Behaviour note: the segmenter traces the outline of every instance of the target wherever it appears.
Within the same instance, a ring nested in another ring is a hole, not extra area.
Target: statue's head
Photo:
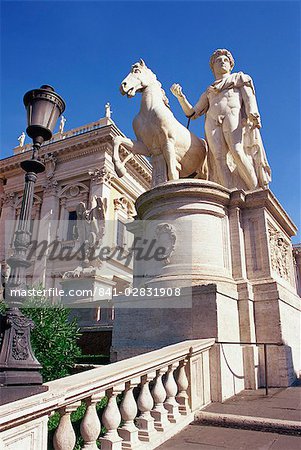
[[[216,74],[217,69],[218,71],[222,70],[222,72],[231,72],[234,66],[234,59],[230,51],[226,49],[216,49],[210,58],[210,67],[214,74]]]
[[[120,91],[124,96],[125,94],[129,97],[133,97],[138,92],[140,92],[146,87],[153,82],[156,81],[156,77],[154,73],[147,67],[144,61],[141,59],[136,63],[131,66],[131,71],[128,75],[122,82],[120,87]]]
[[[86,210],[86,206],[84,202],[80,202],[77,206],[76,208],[77,218],[79,220],[83,220],[84,218],[84,217]]]

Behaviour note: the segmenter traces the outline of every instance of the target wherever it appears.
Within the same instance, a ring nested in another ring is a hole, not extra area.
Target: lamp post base
[[[0,386],[7,386],[30,385],[42,385],[42,377],[39,371],[42,367],[34,355],[31,347],[30,338],[30,332],[34,325],[32,320],[24,316],[16,306],[8,309],[4,315],[0,316],[0,339],[1,343],[0,360]]]
[[[0,335],[2,339],[2,343],[0,355],[0,405],[1,405],[46,391],[48,387],[42,385],[42,376],[39,371],[42,367],[34,356],[30,343],[30,331],[33,326],[32,320],[24,316],[18,308],[9,308],[4,316],[0,316]]]

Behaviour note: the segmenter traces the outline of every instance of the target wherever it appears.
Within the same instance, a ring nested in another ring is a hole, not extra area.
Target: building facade
[[[151,180],[151,164],[142,156],[133,156],[127,163],[127,174],[121,179],[115,174],[112,161],[112,138],[117,135],[123,135],[111,118],[105,117],[97,121],[75,129],[53,135],[53,138],[41,147],[40,156],[46,167],[45,172],[39,175],[35,188],[31,230],[32,238],[39,241],[58,242],[62,251],[76,250],[79,243],[74,230],[77,217],[77,206],[82,202],[88,210],[90,208],[94,197],[101,198],[105,205],[105,229],[106,243],[112,248],[126,248],[128,237],[125,223],[135,216],[135,200],[143,192],[149,188]],[[12,251],[13,237],[21,207],[24,184],[24,173],[20,167],[20,162],[31,156],[31,144],[14,148],[14,155],[0,161],[0,197],[1,201],[0,230],[1,235],[0,256],[3,277],[7,269],[5,261]],[[62,281],[65,273],[76,270],[79,262],[73,259],[68,262],[49,258],[49,254],[45,253],[38,259],[33,254],[31,267],[28,272],[27,282],[29,286],[40,285],[54,293],[62,288]],[[113,257],[103,265],[103,283],[110,288],[107,293],[114,287],[117,292],[132,282],[132,267]],[[107,295],[108,308],[100,307],[97,303],[81,314],[80,324],[84,329],[111,330],[114,312],[111,306],[111,297]],[[124,150],[123,157],[127,156],[128,151]]]

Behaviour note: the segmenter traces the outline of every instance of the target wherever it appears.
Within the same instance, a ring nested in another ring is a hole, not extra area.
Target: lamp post
[[[24,104],[27,111],[28,126],[26,132],[33,141],[32,158],[21,162],[21,167],[25,172],[25,184],[18,227],[15,234],[13,256],[7,262],[11,268],[9,277],[5,286],[4,297],[8,308],[0,320],[0,404],[11,401],[40,392],[46,389],[42,386],[42,377],[39,371],[42,367],[34,355],[30,341],[30,333],[34,325],[31,319],[25,317],[19,309],[22,305],[22,290],[26,290],[26,270],[32,264],[26,259],[27,252],[31,239],[30,224],[34,190],[37,175],[45,170],[45,166],[38,158],[38,152],[43,142],[50,139],[58,118],[63,112],[65,108],[64,100],[48,85],[44,85],[39,89],[35,89],[26,93],[24,97]]]

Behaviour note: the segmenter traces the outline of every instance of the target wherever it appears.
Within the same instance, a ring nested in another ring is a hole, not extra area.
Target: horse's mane
[[[163,101],[166,107],[168,107],[170,110],[169,100],[166,95],[165,91],[162,87],[162,85],[158,80],[156,74],[153,73],[152,70],[147,67],[147,68],[152,74],[153,75],[156,82],[159,86],[161,88],[162,98]]]
[[[170,110],[169,100],[166,95],[165,91],[162,87],[161,83],[156,79],[157,84],[158,84],[161,89],[162,98],[163,102],[167,108],[168,107]]]
[[[169,101],[168,97],[167,97],[165,92],[163,88],[161,87],[161,83],[157,82],[160,84],[162,95],[163,101],[166,107],[168,107],[170,109]]]
[[[146,69],[150,71],[152,75],[153,75],[156,82],[161,89],[162,97],[163,102],[165,106],[170,109],[169,102],[169,101],[165,92],[163,88],[162,89],[162,84],[160,82],[157,78],[157,76],[149,67],[145,66]]]
[[[166,95],[165,91],[162,87],[161,83],[158,80],[156,75],[150,68],[145,65],[144,67],[151,73],[154,79],[161,89],[163,103],[166,104],[164,105],[170,109],[169,100],[167,96]],[[138,63],[140,66],[142,65]],[[131,66],[134,67],[135,65]]]

